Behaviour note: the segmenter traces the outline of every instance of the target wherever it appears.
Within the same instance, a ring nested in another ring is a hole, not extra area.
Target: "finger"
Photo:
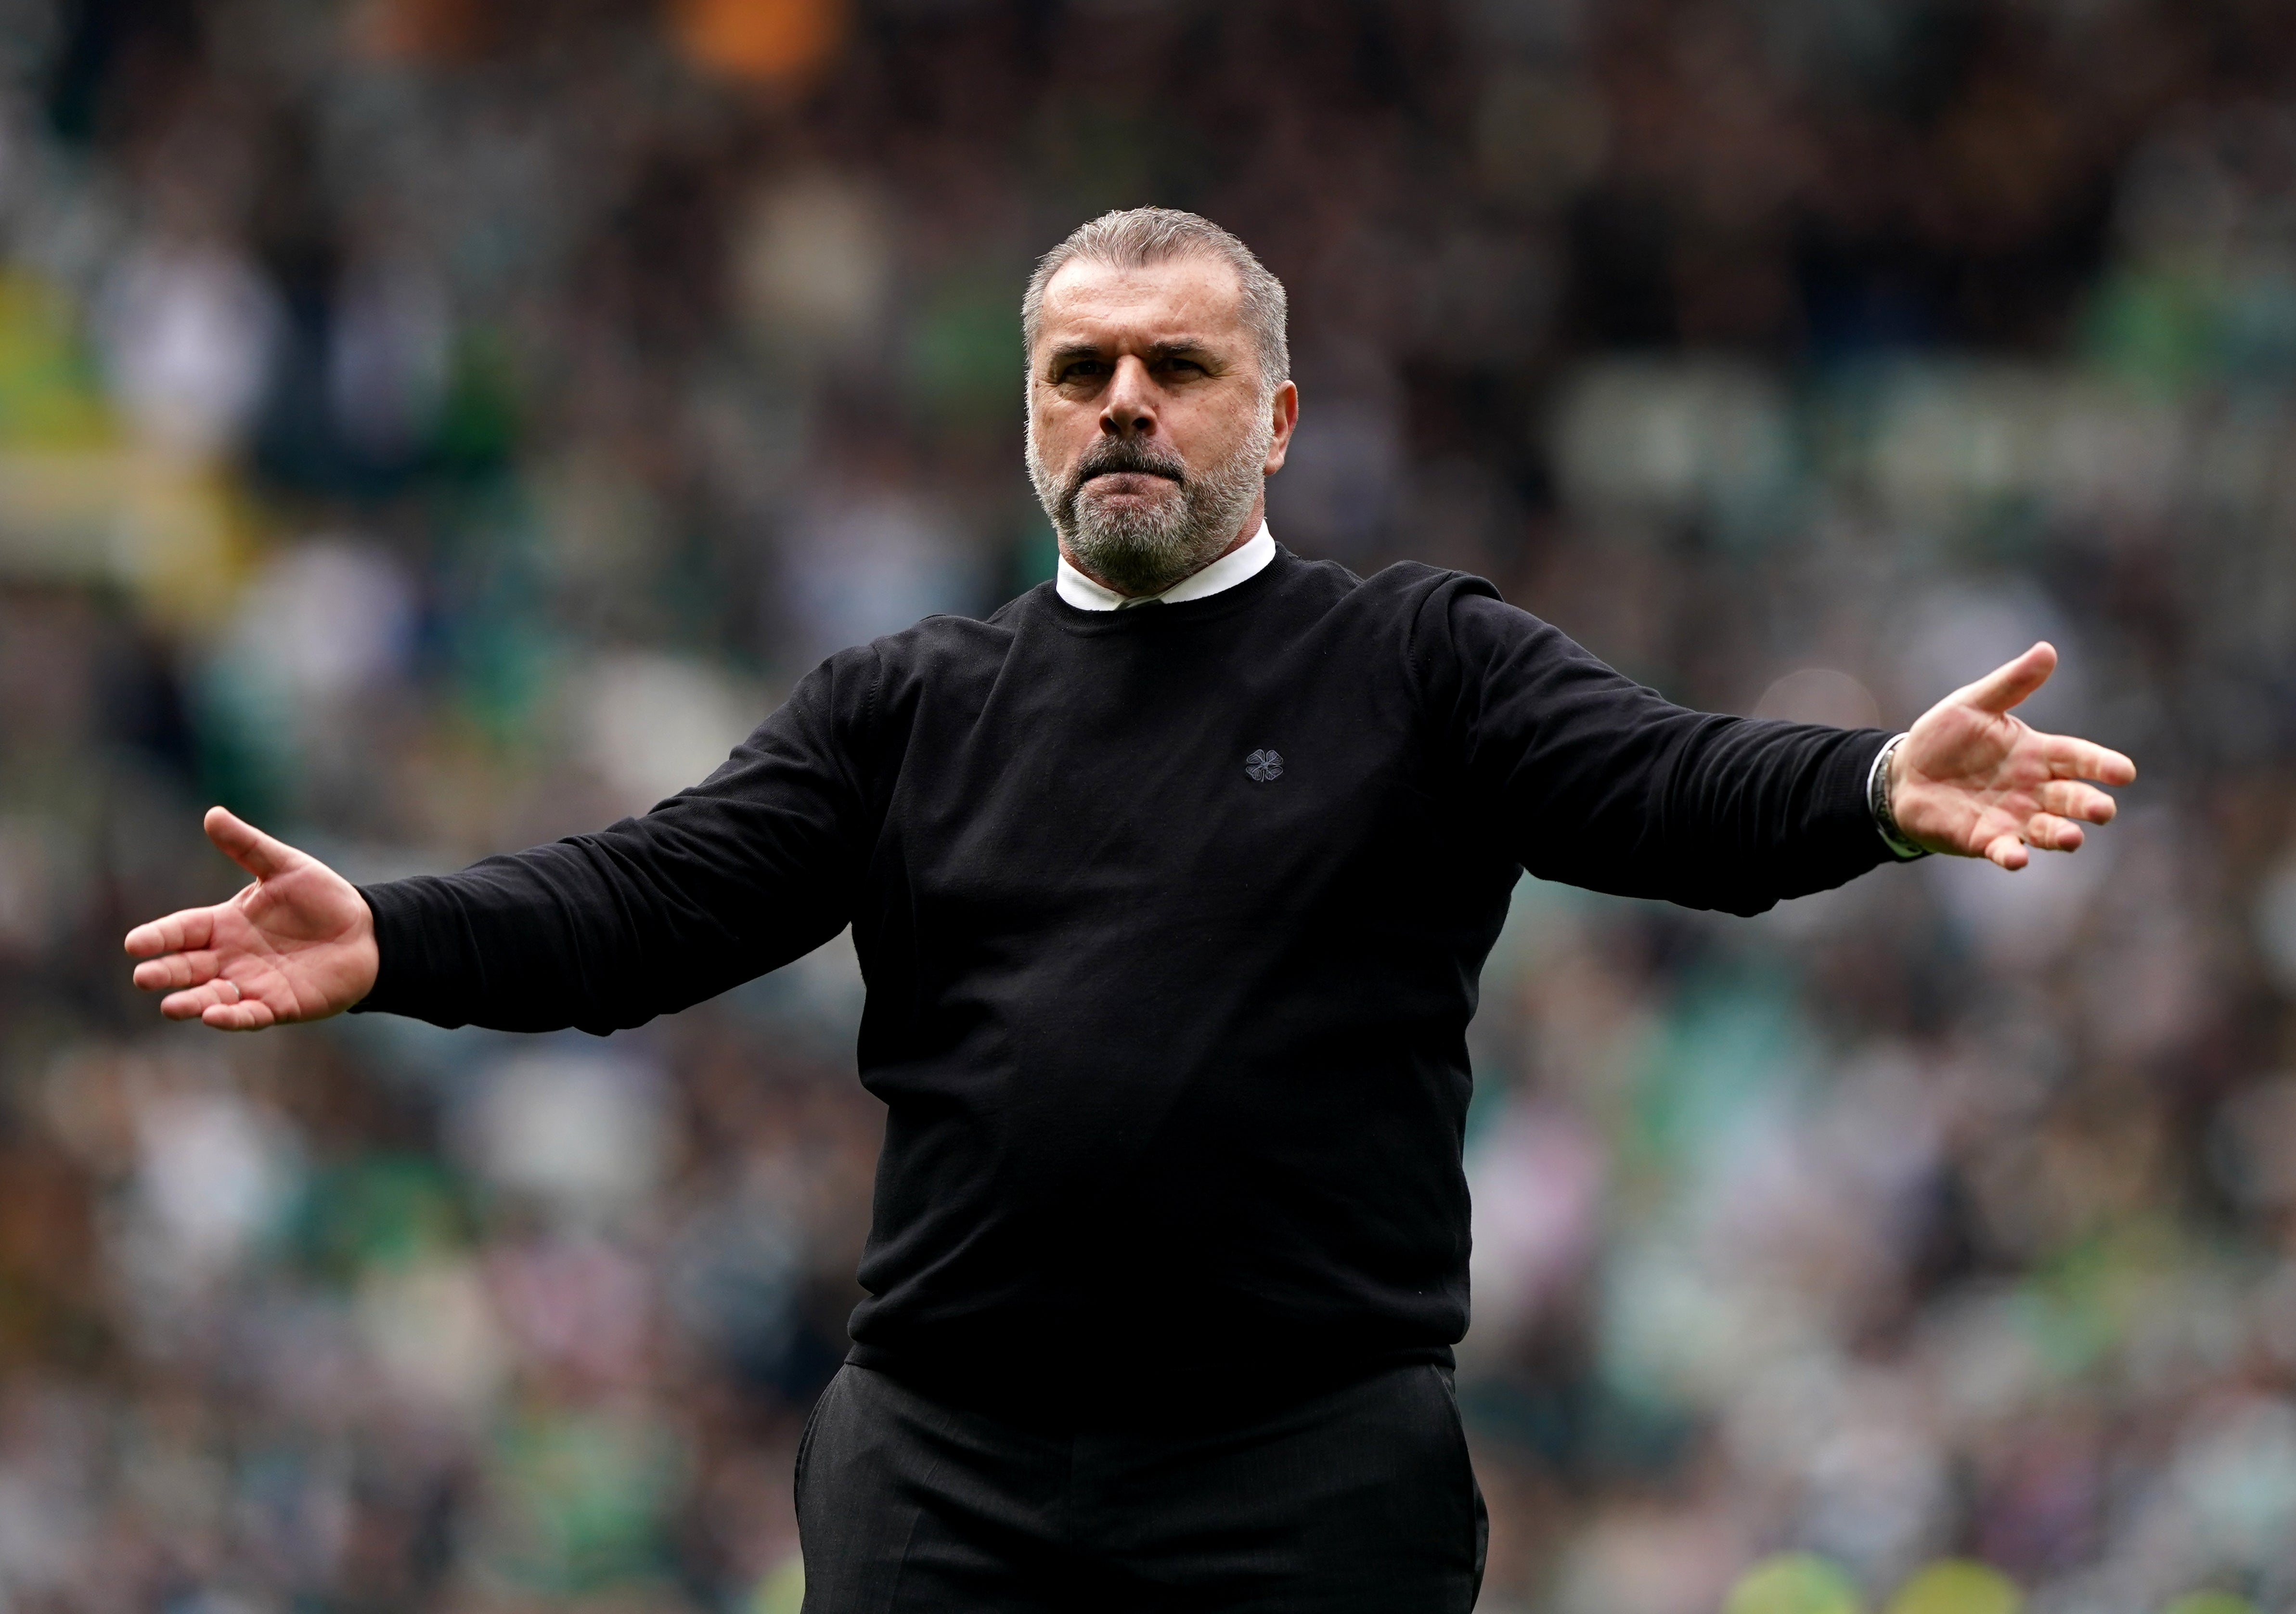
[[[2023,830],[2023,838],[2029,845],[2042,850],[2070,852],[2079,849],[2085,839],[2085,832],[2079,824],[2053,814],[2038,812],[2029,819]]]
[[[2046,812],[2066,818],[2100,825],[2111,822],[2118,811],[2115,799],[2093,786],[2076,781],[2059,780],[2044,784],[2035,793],[2039,806]]]
[[[215,978],[218,971],[218,954],[210,949],[169,954],[138,964],[131,976],[135,986],[146,991],[174,990],[202,985]]]
[[[217,978],[201,985],[170,994],[160,1004],[162,1015],[172,1020],[201,1019],[211,1007],[232,1006],[241,1004],[243,995],[236,985],[226,979]]]
[[[304,855],[242,820],[219,805],[209,809],[202,824],[212,843],[258,881],[284,872],[304,860]]]
[[[211,1006],[201,1016],[203,1023],[213,1028],[234,1031],[251,1031],[264,1029],[277,1022],[277,1018],[268,1005],[258,999],[249,999],[234,1004]]]
[[[180,911],[134,928],[125,936],[124,948],[130,956],[147,957],[206,946],[212,939],[214,918],[211,909],[201,908]]]
[[[2137,773],[2132,759],[2119,752],[2076,737],[2043,735],[2044,754],[2055,777],[2093,779],[2110,785],[2124,786],[2133,782]]]
[[[1997,715],[2005,713],[2029,697],[2046,681],[2057,664],[2057,652],[2046,642],[2041,642],[2016,659],[1966,687],[1961,693],[1963,702]]]
[[[1985,847],[1983,856],[2006,871],[2015,872],[2026,866],[2030,856],[2022,840],[2016,833],[2005,833],[1997,837]]]

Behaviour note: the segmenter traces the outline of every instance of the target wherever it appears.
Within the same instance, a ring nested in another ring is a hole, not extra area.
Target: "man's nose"
[[[1118,360],[1099,420],[1103,435],[1127,439],[1154,435],[1157,424],[1154,389],[1146,366],[1137,356],[1128,356]]]

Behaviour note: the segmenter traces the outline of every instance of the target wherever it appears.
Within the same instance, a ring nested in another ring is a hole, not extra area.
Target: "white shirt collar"
[[[1274,541],[1264,520],[1250,539],[1156,595],[1127,597],[1109,589],[1076,569],[1063,553],[1059,560],[1055,585],[1060,598],[1071,606],[1086,610],[1111,611],[1152,602],[1177,603],[1204,598],[1226,591],[1258,574],[1272,562],[1275,554]]]

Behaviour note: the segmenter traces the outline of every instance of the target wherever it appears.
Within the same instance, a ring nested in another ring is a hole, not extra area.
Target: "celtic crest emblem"
[[[1272,750],[1255,750],[1245,758],[1245,771],[1251,779],[1260,782],[1270,782],[1279,777],[1283,771],[1283,759],[1279,753]]]

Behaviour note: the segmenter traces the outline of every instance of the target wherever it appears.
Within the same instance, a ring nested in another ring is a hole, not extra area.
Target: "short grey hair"
[[[1291,379],[1287,329],[1288,299],[1283,285],[1235,235],[1197,214],[1168,209],[1144,207],[1110,211],[1083,225],[1040,259],[1028,284],[1022,305],[1024,350],[1032,365],[1046,288],[1061,268],[1080,259],[1128,271],[1193,253],[1208,255],[1233,268],[1241,286],[1241,315],[1256,340],[1263,393]]]

